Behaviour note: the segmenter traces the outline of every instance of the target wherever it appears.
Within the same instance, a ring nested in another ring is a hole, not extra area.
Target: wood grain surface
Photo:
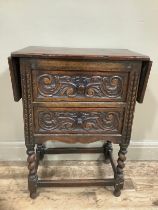
[[[27,169],[25,163],[18,163],[14,162],[0,163],[0,210],[66,210],[97,210],[97,209],[101,210],[105,209],[110,210],[114,209],[121,210],[132,210],[136,209],[143,210],[158,210],[158,180],[157,176],[158,172],[158,162],[132,161],[134,162],[127,161],[125,172],[125,179],[126,177],[125,187],[120,197],[116,197],[112,196],[113,187],[97,187],[65,188],[46,188],[38,189],[40,195],[33,201],[29,196],[27,188]],[[109,165],[105,166],[104,162],[100,162],[91,161],[87,162],[83,161],[58,161],[49,162],[45,160],[43,166],[39,166],[39,177],[47,179],[55,179],[57,180],[63,178],[67,179],[72,178],[105,178],[111,177],[112,172]]]
[[[113,49],[93,48],[76,48],[56,47],[50,47],[34,46],[30,46],[12,53],[12,56],[15,57],[50,57],[59,58],[61,57],[68,58],[72,57],[82,59],[84,58],[89,59],[95,59],[93,58],[102,59],[116,59],[125,60],[123,59],[132,60],[141,60],[139,59],[145,60],[149,60],[149,57],[135,52],[131,51],[127,49]]]

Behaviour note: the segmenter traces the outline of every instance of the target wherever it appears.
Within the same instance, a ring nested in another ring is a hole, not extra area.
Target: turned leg
[[[123,168],[125,167],[125,163],[124,163],[126,159],[126,156],[125,156],[127,152],[127,149],[128,145],[120,144],[120,149],[118,155],[117,165],[115,179],[115,184],[114,189],[115,187],[114,194],[114,195],[118,197],[118,195],[119,197],[121,193],[121,189],[123,188],[124,183],[124,179]]]
[[[104,143],[103,147],[104,151],[105,163],[108,163],[106,164],[110,163],[109,151],[110,151],[114,150],[112,148],[112,143],[110,141],[106,141],[108,142]]]
[[[35,198],[36,196],[37,184],[38,180],[37,171],[36,153],[35,154],[34,146],[28,146],[27,149],[28,158],[27,159],[29,172],[28,177],[28,188],[30,192],[30,196],[31,198]]]
[[[45,152],[45,145],[43,144],[38,144],[37,146],[36,153],[38,154],[39,160],[43,160]]]

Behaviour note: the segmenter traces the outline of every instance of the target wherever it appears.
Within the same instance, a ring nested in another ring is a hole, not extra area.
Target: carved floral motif
[[[112,112],[114,111],[108,112],[104,112],[106,111],[100,112],[96,111],[90,112],[81,111],[74,112],[70,112],[66,111],[64,112],[56,111],[42,111],[38,112],[38,119],[39,127],[38,129],[43,132],[48,132],[46,131],[52,132],[56,132],[62,131],[60,132],[66,131],[64,132],[70,131],[74,131],[78,132],[78,131],[82,132],[101,131],[106,132],[113,133],[119,132],[120,125],[121,121],[120,119],[121,117],[121,113],[117,111],[118,112]]]
[[[62,75],[54,75],[50,74],[46,73],[48,74],[43,74],[37,77],[38,85],[38,94],[43,97],[95,97],[116,98],[120,98],[122,97],[124,81],[124,77],[119,75],[95,76],[94,75],[90,76],[86,75],[82,76],[78,76],[72,75],[73,76],[66,75],[68,76]]]

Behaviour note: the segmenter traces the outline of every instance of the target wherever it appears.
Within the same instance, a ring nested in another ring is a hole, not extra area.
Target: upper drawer
[[[32,70],[33,86],[33,95],[34,101],[95,101],[124,101],[126,100],[129,72],[111,71],[97,72],[97,68],[95,73],[93,70],[92,72],[88,71],[65,71],[61,70],[57,71],[45,70]]]

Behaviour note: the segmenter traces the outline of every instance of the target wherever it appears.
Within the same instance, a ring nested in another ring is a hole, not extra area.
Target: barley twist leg
[[[29,147],[27,147],[27,151],[28,157],[27,159],[29,172],[28,177],[28,188],[30,192],[30,196],[31,198],[35,198],[36,197],[37,183],[38,182],[37,169],[36,154],[33,146]]]
[[[124,163],[126,159],[126,156],[125,156],[127,152],[127,149],[128,145],[120,144],[120,149],[118,154],[117,167],[117,172],[115,176],[115,184],[114,189],[115,187],[114,194],[114,195],[118,197],[119,195],[120,197],[121,191],[122,187],[123,189],[124,181],[124,175],[123,170],[125,166],[125,163]]]

